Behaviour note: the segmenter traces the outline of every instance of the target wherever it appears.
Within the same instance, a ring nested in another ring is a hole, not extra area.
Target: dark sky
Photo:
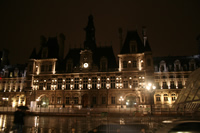
[[[98,46],[112,45],[115,51],[115,54],[119,53],[119,38],[118,29],[119,27],[123,28],[123,36],[125,37],[127,30],[133,30],[137,29],[140,34],[142,26],[147,26],[147,31],[148,39],[153,51],[154,56],[183,55],[193,55],[198,53],[196,37],[200,34],[200,0],[31,0],[0,0],[0,51],[4,48],[9,49],[10,52],[9,57],[11,64],[22,63],[26,63],[34,47],[36,47],[39,51],[40,43],[40,36],[43,35],[47,37],[52,37],[64,33],[66,37],[65,46],[65,52],[67,52],[70,44],[72,48],[82,46],[85,38],[85,33],[83,29],[87,26],[88,17],[91,13],[94,17],[94,22],[96,29],[96,41]]]

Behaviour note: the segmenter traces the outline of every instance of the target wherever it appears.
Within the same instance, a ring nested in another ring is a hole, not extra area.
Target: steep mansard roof
[[[72,59],[73,61],[73,65],[76,66],[80,66],[80,54],[81,50],[84,50],[80,48],[73,48],[75,49],[70,49],[65,59],[66,62],[68,59]]]
[[[48,52],[48,54],[46,58],[58,58],[59,56],[59,47],[57,37],[50,37],[46,43],[42,45],[37,55],[36,50],[35,48],[34,48],[30,56],[30,59],[42,59],[42,52],[44,48],[47,48]]]
[[[196,55],[192,56],[169,56],[157,57],[153,57],[154,65],[154,66],[159,65],[161,61],[165,61],[166,65],[168,65],[175,64],[173,63],[177,60],[179,60],[182,65],[185,64],[187,64],[189,61],[194,60],[196,62],[200,63],[200,57],[199,59],[200,56],[199,55]]]
[[[105,47],[98,47],[95,52],[93,56],[95,58],[93,59],[95,64],[99,66],[100,66],[100,60],[102,57],[106,57],[108,61],[108,68],[118,68],[115,56],[113,50],[112,46],[109,46]]]
[[[138,47],[137,52],[138,53],[143,53],[145,51],[144,46],[144,45],[137,32],[138,31],[128,31],[126,37],[124,44],[121,50],[120,54],[126,54],[131,53],[130,48],[130,42],[132,41],[136,41],[137,45],[137,49]]]
[[[107,58],[108,62],[108,68],[114,69],[118,67],[117,65],[116,58],[115,58],[113,50],[111,46],[106,46],[108,47],[100,47],[96,48],[96,50],[91,52],[93,52],[93,63],[97,65],[99,68],[100,66],[100,61],[102,57],[103,57]],[[68,59],[72,59],[73,61],[73,65],[78,67],[79,65],[80,67],[80,53],[82,49],[74,48],[76,49],[70,49],[65,59],[66,62]]]

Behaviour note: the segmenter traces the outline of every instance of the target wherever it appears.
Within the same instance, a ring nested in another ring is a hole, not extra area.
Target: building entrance
[[[136,96],[126,96],[126,101],[125,99],[126,105],[126,107],[129,108],[136,107],[137,103],[137,102],[136,98],[137,100]]]
[[[49,103],[49,101],[48,97],[44,96],[42,97],[41,98],[41,102],[40,100],[41,107],[48,107]]]

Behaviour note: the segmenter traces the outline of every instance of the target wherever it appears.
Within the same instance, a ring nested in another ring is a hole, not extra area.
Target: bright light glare
[[[150,90],[150,86],[146,86],[146,89],[149,90]]]
[[[151,83],[147,83],[149,84],[147,85],[151,87],[153,85]]]

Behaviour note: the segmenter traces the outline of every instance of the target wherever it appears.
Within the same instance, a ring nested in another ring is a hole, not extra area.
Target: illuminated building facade
[[[85,29],[84,28],[86,35],[83,48],[71,48],[64,59],[64,47],[65,37],[62,33],[57,37],[52,37],[47,40],[43,37],[41,37],[41,48],[38,54],[34,48],[29,60],[29,61],[25,70],[26,74],[20,77],[14,77],[6,78],[6,76],[2,76],[0,83],[1,97],[3,99],[6,93],[10,100],[9,105],[15,105],[13,97],[16,97],[17,93],[26,100],[24,104],[29,105],[33,104],[34,106],[38,105],[42,107],[77,107],[82,108],[91,107],[95,108],[102,107],[108,107],[115,108],[119,107],[128,108],[135,108],[136,107],[145,108],[151,104],[155,104],[157,108],[162,107],[169,108],[175,101],[181,89],[185,87],[185,84],[190,73],[199,67],[199,56],[175,57],[153,57],[151,48],[148,41],[145,27],[143,27],[142,36],[142,40],[136,31],[128,31],[120,52],[118,55],[118,63],[116,60],[111,46],[98,47],[96,44],[95,35],[95,29],[92,14],[88,18],[88,23]],[[19,83],[18,79],[22,85],[21,92],[6,88],[15,88],[20,85],[11,85],[12,82]],[[147,86],[151,83],[151,88],[156,90],[149,91]]]
[[[14,107],[16,106],[25,105],[26,103],[26,96],[25,92],[26,84],[26,65],[5,65],[2,69],[0,75],[0,98],[1,98],[0,102],[0,106],[10,106]]]

